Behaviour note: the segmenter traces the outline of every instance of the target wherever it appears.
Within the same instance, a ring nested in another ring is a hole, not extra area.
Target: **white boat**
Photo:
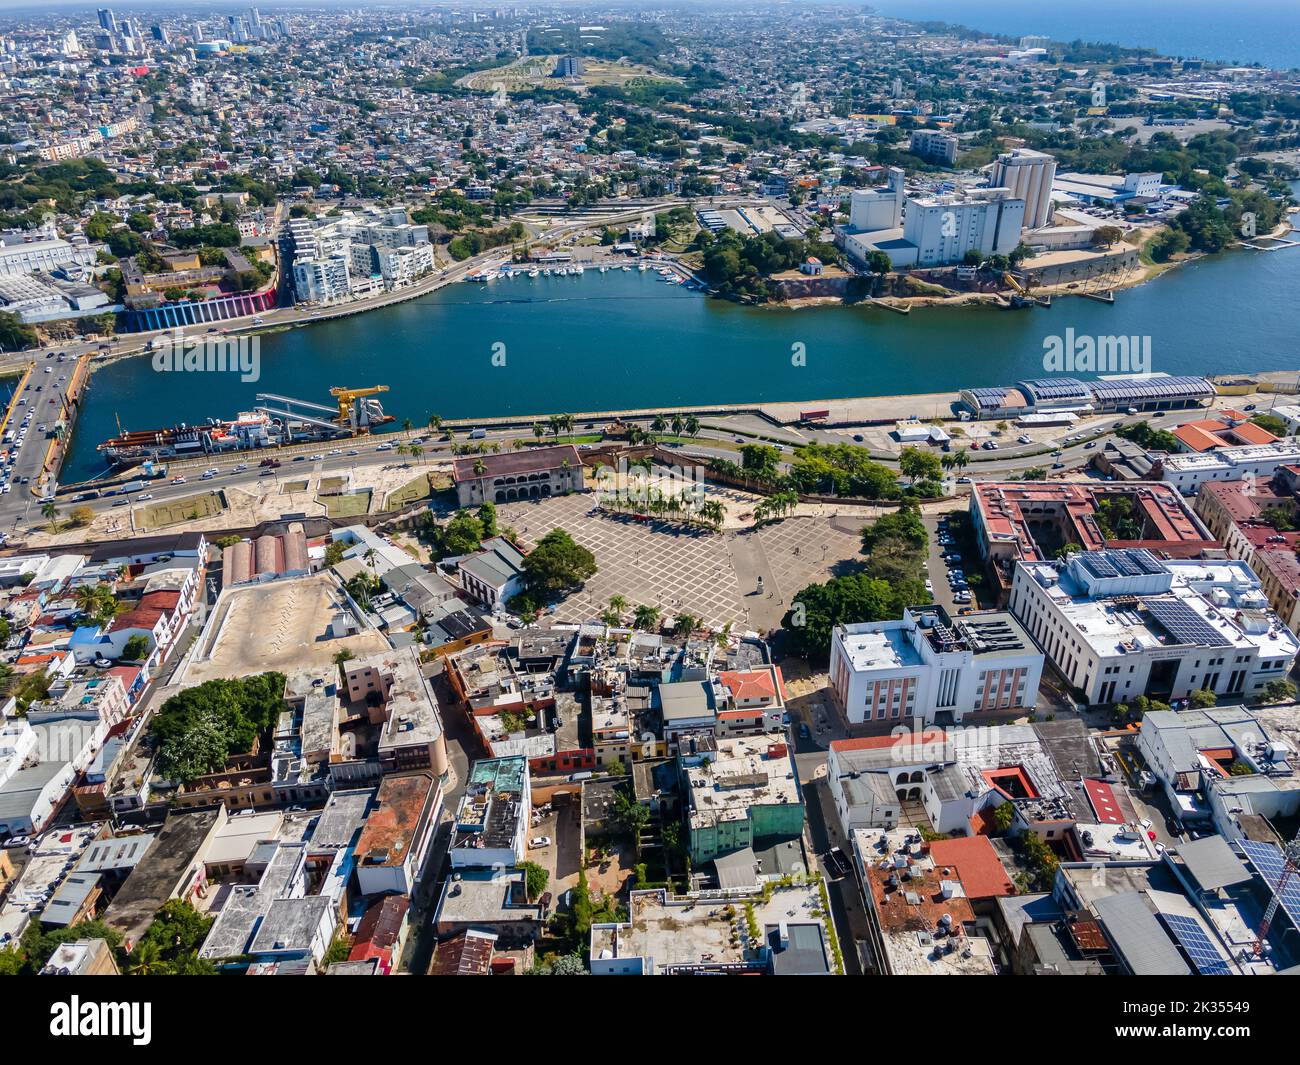
[[[608,269],[606,265],[601,265],[599,268],[600,273],[602,274],[606,273]]]
[[[625,272],[630,272],[630,267],[626,265],[622,265],[622,271]]]
[[[535,278],[539,276],[539,270],[535,269],[531,269],[528,273],[529,278]]]
[[[638,265],[638,271],[644,271],[648,269],[647,264],[644,262],[640,262]]]

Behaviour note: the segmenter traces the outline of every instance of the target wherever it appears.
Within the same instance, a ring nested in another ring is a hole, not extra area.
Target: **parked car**
[[[529,848],[542,848],[550,846],[553,843],[551,837],[543,835],[531,838],[529,841]]]
[[[31,841],[30,837],[26,835],[15,835],[4,842],[4,849],[14,849],[30,845]]]

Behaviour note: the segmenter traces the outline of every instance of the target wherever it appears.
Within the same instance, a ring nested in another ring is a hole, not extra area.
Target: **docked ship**
[[[336,408],[268,393],[258,395],[259,404],[253,411],[241,412],[232,420],[212,418],[197,424],[181,423],[168,428],[125,431],[97,445],[97,449],[113,467],[133,466],[143,462],[196,458],[275,447],[286,444],[338,439],[368,433],[371,428],[394,420],[371,395],[388,390],[386,385],[360,389],[330,388]]]

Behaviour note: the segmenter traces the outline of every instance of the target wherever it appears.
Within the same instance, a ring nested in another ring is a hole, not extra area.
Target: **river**
[[[653,271],[495,280],[485,285],[456,284],[410,303],[261,337],[260,381],[245,384],[232,374],[157,373],[146,356],[118,361],[95,371],[61,480],[69,484],[104,471],[94,445],[123,429],[143,429],[233,415],[252,408],[259,390],[329,404],[328,387],[389,384],[383,405],[398,419],[424,424],[432,412],[449,418],[756,401],[922,393],[1001,384],[1043,374],[1044,338],[1065,333],[1151,337],[1151,370],[1176,374],[1300,368],[1300,247],[1270,252],[1232,252],[1186,264],[1144,285],[1119,292],[1115,306],[1078,298],[1058,298],[1050,309],[1008,311],[984,306],[917,309],[905,317],[878,308],[834,306],[798,309],[738,306],[663,283]],[[796,365],[797,345],[803,345],[806,365]]]

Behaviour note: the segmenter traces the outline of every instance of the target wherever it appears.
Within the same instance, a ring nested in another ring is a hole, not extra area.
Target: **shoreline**
[[[915,308],[944,308],[987,304],[999,308],[1007,308],[1009,293],[997,292],[955,292],[950,297],[927,294],[912,296],[889,296],[851,302],[840,296],[814,296],[782,301],[770,301],[765,305],[777,309],[800,310],[824,306],[871,306],[874,302],[894,311],[906,313]],[[1108,291],[1117,292],[1136,288],[1150,283],[1180,267],[1221,253],[1191,252],[1183,253],[1163,263],[1140,261],[1140,268],[1134,276],[1121,279],[1106,286]],[[1290,220],[1300,208],[1291,208],[1271,233],[1260,235],[1259,240],[1275,240],[1297,231]],[[1035,287],[1034,293],[1053,297],[1079,296],[1083,294],[1077,286],[1058,284]],[[1142,248],[1166,226],[1148,231],[1141,242],[1133,246],[1141,256]],[[1230,245],[1222,251],[1251,250]]]

